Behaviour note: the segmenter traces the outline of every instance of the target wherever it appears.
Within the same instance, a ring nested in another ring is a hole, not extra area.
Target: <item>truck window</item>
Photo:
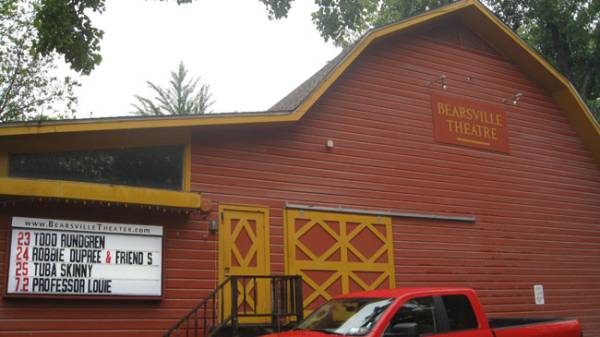
[[[450,330],[462,330],[478,328],[476,317],[473,311],[471,304],[466,295],[450,295],[446,296],[442,296],[442,298],[447,314],[449,326]]]
[[[307,330],[318,331],[334,335],[357,336],[363,336],[368,334],[388,308],[393,300],[389,298],[343,298],[329,301],[316,310],[303,321],[296,326],[295,330]]]
[[[386,331],[385,336],[390,337],[397,336],[394,332],[394,326],[407,325],[412,325],[416,327],[417,336],[421,336],[435,333],[438,331],[435,312],[435,307],[433,297],[423,297],[411,300],[406,303],[400,308],[398,310],[392,319]]]

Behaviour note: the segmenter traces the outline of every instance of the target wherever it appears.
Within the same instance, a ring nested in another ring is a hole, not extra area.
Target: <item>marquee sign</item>
[[[473,101],[462,98],[443,95],[432,95],[433,125],[434,123],[434,138],[437,142],[461,145],[505,153],[509,153],[508,135],[506,123],[506,115],[502,108],[499,106]]]
[[[157,226],[90,222],[13,217],[6,294],[12,296],[47,295],[78,296],[131,296],[158,297],[162,296],[162,245],[163,227]]]

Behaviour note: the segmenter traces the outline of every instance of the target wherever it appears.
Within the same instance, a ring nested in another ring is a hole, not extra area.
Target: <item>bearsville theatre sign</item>
[[[6,296],[133,296],[156,297],[162,296],[162,244],[163,228],[159,226],[136,225],[14,217],[12,221],[12,229],[9,258],[9,269]]]
[[[508,134],[506,122],[506,114],[500,106],[473,101],[458,97],[443,95],[432,95],[431,101],[432,103],[434,131],[434,138],[437,142],[461,145],[505,153],[509,152]]]

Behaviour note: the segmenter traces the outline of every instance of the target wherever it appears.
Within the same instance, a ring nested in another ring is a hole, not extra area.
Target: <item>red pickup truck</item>
[[[578,321],[574,319],[526,318],[499,318],[487,319],[477,295],[473,290],[465,288],[406,288],[403,289],[380,290],[342,295],[328,302],[317,309],[291,331],[268,335],[268,337],[320,337],[333,336],[396,337],[440,336],[452,337],[582,337]]]

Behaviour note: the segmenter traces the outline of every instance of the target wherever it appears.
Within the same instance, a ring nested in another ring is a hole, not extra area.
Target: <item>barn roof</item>
[[[346,48],[333,59],[327,62],[328,63],[306,80],[287,95],[271,107],[268,111],[293,111],[326,79],[329,74],[337,68],[351,51],[356,43]]]
[[[187,127],[195,127],[215,125],[241,125],[292,122],[299,120],[372,42],[390,35],[399,33],[450,16],[456,17],[472,30],[476,32],[497,50],[517,64],[526,73],[550,93],[567,116],[596,159],[600,164],[600,126],[572,84],[543,58],[523,41],[477,0],[462,0],[450,5],[439,8],[408,19],[371,30],[349,48],[345,50],[314,75],[267,111],[231,114],[225,113],[188,116],[134,117],[105,118],[86,120],[80,120],[9,123],[0,124],[0,136],[71,132]]]

